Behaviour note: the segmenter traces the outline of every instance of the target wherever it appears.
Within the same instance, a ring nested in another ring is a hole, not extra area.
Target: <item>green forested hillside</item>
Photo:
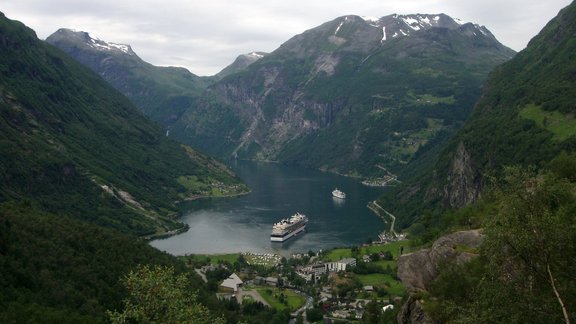
[[[214,187],[242,191],[240,183],[228,169],[214,160],[167,139],[161,131],[138,112],[129,101],[96,75],[55,48],[38,40],[33,32],[18,22],[12,22],[2,16],[0,22],[0,39],[2,43],[0,50],[0,129],[0,173],[3,179],[0,188],[0,201],[21,200],[27,199],[42,209],[72,216],[139,235],[174,229],[175,223],[168,217],[176,212],[175,201],[194,196],[211,194]]]
[[[120,283],[122,277],[141,264],[159,264],[171,266],[180,272],[185,270],[183,265],[173,257],[158,251],[136,236],[163,233],[183,226],[174,220],[178,210],[175,202],[192,197],[238,193],[247,189],[223,164],[166,138],[163,132],[147,119],[125,98],[95,74],[57,49],[37,39],[33,31],[23,25],[0,14],[0,323],[63,323],[106,322],[106,310],[119,310],[127,293]],[[202,286],[193,278],[192,285],[202,291]]]
[[[381,203],[388,206],[403,216],[399,223],[408,226],[417,220],[427,228],[438,226],[443,210],[464,206],[477,200],[488,183],[500,177],[504,166],[516,165],[542,167],[561,152],[572,152],[576,150],[575,114],[576,110],[576,36],[576,5],[572,4],[563,10],[529,43],[528,47],[508,62],[501,65],[492,72],[484,87],[484,91],[470,118],[441,154],[434,168],[424,168],[413,181],[409,181],[399,190],[383,199]]]

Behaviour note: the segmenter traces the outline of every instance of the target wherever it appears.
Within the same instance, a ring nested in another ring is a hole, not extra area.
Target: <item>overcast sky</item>
[[[559,10],[571,3],[571,0],[97,0],[1,0],[0,9],[8,18],[20,21],[36,31],[39,38],[44,39],[60,28],[70,28],[89,32],[93,36],[108,42],[130,44],[135,52],[143,59],[155,65],[169,65],[185,67],[197,75],[213,75],[232,62],[240,54],[256,51],[271,52],[293,36],[343,15],[354,15],[380,17],[396,13],[401,14],[422,13],[433,14],[444,13],[456,18],[486,26],[502,44],[518,51],[524,48],[530,39],[538,33],[550,19],[556,16]]]

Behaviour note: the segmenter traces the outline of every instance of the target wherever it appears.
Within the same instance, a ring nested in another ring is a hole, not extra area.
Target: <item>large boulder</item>
[[[468,261],[477,254],[470,252],[479,247],[482,241],[482,235],[480,230],[470,230],[457,232],[444,236],[435,241],[431,248],[418,251],[413,253],[402,255],[398,261],[398,276],[402,282],[410,292],[425,291],[437,276],[442,263],[454,261],[458,263]]]

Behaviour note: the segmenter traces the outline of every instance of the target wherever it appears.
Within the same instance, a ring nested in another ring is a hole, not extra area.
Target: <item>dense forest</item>
[[[230,170],[215,160],[168,139],[160,129],[146,118],[123,96],[92,72],[57,49],[37,39],[35,33],[20,23],[0,16],[0,205],[0,322],[106,322],[106,310],[119,310],[127,293],[120,280],[139,265],[166,265],[181,273],[187,271],[183,264],[173,257],[152,248],[138,236],[161,233],[183,227],[175,219],[178,214],[176,201],[192,197],[226,194],[225,190],[241,193],[248,190]],[[204,303],[209,299],[197,277],[191,277],[190,284],[200,291],[199,297]]]

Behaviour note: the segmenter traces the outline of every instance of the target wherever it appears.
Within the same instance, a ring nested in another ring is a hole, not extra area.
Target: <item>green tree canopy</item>
[[[519,305],[527,319],[558,320],[568,323],[575,316],[576,294],[576,225],[574,221],[576,213],[576,185],[567,178],[548,173],[535,175],[531,172],[514,168],[507,171],[507,186],[497,192],[498,214],[488,222],[485,230],[486,238],[483,252],[488,258],[489,279],[520,299]]]
[[[146,265],[139,267],[135,270],[130,272],[124,279],[124,284],[129,293],[129,297],[124,302],[125,306],[123,312],[111,311],[107,312],[112,323],[128,323],[132,322],[147,323],[193,323],[197,324],[208,323],[223,323],[224,319],[212,317],[207,308],[198,302],[196,293],[191,288],[188,278],[183,274],[176,275],[172,267],[155,266],[151,267]]]

